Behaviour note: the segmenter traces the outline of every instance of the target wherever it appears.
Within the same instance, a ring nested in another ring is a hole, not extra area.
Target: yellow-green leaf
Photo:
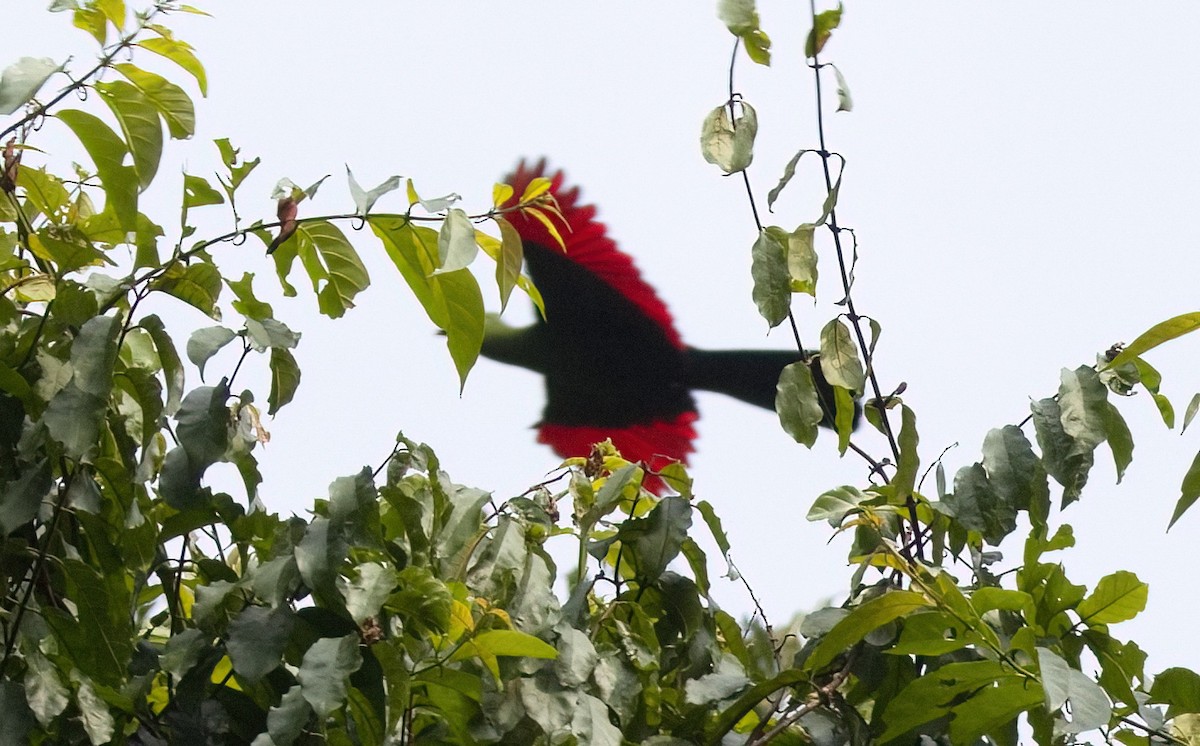
[[[124,63],[113,66],[130,81],[157,110],[164,120],[173,139],[185,139],[191,137],[195,131],[194,103],[184,90],[161,76],[141,69],[131,64]]]
[[[135,86],[123,80],[95,84],[95,88],[113,112],[125,136],[126,144],[133,158],[133,167],[137,175],[140,189],[145,190],[154,178],[160,162],[163,148],[163,136],[158,111],[150,100]]]
[[[137,46],[160,55],[174,62],[193,76],[196,80],[202,95],[207,96],[207,83],[206,74],[203,66],[195,55],[191,46],[185,42],[176,39],[165,29],[155,26],[154,29],[163,35],[157,38],[150,38],[137,42]]]

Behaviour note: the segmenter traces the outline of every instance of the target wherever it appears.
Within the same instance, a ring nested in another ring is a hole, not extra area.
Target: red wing
[[[631,257],[618,249],[614,241],[607,236],[604,224],[595,220],[596,208],[592,205],[578,205],[579,187],[564,189],[564,175],[561,170],[549,175],[545,173],[546,164],[543,158],[531,167],[523,160],[505,182],[514,188],[514,194],[503,206],[510,207],[516,204],[530,182],[537,177],[548,176],[552,183],[551,190],[568,225],[568,231],[555,224],[566,245],[566,256],[611,286],[639,308],[647,317],[657,324],[675,347],[684,349],[683,341],[674,326],[671,314],[652,288],[642,278]],[[506,215],[524,242],[536,244],[549,249],[558,249],[558,244],[546,228],[536,218],[515,213]]]

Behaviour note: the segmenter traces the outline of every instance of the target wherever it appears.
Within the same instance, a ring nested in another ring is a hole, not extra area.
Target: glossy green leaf
[[[133,167],[138,179],[140,191],[144,191],[154,179],[161,159],[163,147],[163,134],[158,112],[153,103],[135,86],[124,81],[116,80],[95,84],[95,89],[113,112],[125,137],[125,142],[133,159]]]
[[[753,281],[752,297],[760,313],[771,327],[778,326],[789,314],[791,302],[791,288],[785,247],[775,233],[765,230],[760,233],[751,250],[751,270]]]
[[[55,73],[62,69],[61,65],[48,58],[23,57],[6,67],[0,77],[0,116],[10,115],[33,98],[49,78]]]
[[[161,37],[144,39],[136,42],[137,46],[160,55],[175,63],[192,75],[196,80],[202,95],[207,96],[207,78],[203,66],[195,55],[191,46],[185,42],[176,39],[165,29],[156,25],[153,29],[160,33]]]
[[[271,388],[268,398],[268,415],[274,415],[281,408],[292,401],[300,383],[301,373],[299,366],[291,352],[285,348],[273,347],[270,353]]]
[[[1148,585],[1140,581],[1134,573],[1122,570],[1101,578],[1092,594],[1083,600],[1075,610],[1082,621],[1090,626],[1114,624],[1132,619],[1145,609],[1149,589]]]
[[[943,505],[953,516],[961,526],[971,531],[979,532],[988,543],[995,546],[1016,529],[1017,508],[994,489],[983,466],[977,463],[971,466],[961,468],[954,477],[953,492],[943,497]]]
[[[911,591],[898,590],[885,593],[853,609],[850,614],[836,624],[825,637],[821,639],[804,664],[805,671],[819,672],[831,663],[834,658],[861,640],[868,634],[881,626],[915,611],[933,605],[923,594]]]
[[[729,106],[723,105],[715,108],[705,117],[700,140],[702,153],[706,161],[718,166],[726,175],[742,171],[750,165],[753,159],[753,146],[757,131],[757,116],[754,108],[740,99],[735,106],[740,108],[740,114],[732,120]]]
[[[948,729],[947,740],[952,743],[977,743],[984,734],[991,734],[991,742],[1014,741],[1016,733],[1016,718],[1042,702],[1044,695],[1040,686],[1014,676],[1007,676],[995,685],[978,687],[975,693],[967,701],[952,707],[953,718]],[[1003,740],[1004,729],[1009,729],[1012,735]]]
[[[231,329],[221,326],[214,326],[198,329],[191,334],[186,346],[186,353],[189,360],[199,369],[201,380],[203,380],[205,365],[217,352],[238,336]]]
[[[133,230],[136,224],[139,185],[137,173],[133,166],[123,165],[128,152],[127,146],[102,120],[86,112],[75,110],[64,110],[57,113],[58,118],[72,130],[84,146],[95,165],[106,195],[105,209],[113,214],[124,231]]]
[[[76,667],[96,682],[109,686],[115,686],[124,679],[124,673],[133,653],[135,640],[132,619],[129,614],[130,594],[123,574],[118,572],[102,572],[78,559],[62,559],[60,569],[67,581],[67,592],[76,605],[73,616],[59,609],[50,610],[46,620]]]
[[[1177,316],[1154,325],[1121,350],[1108,364],[1107,368],[1116,368],[1127,362],[1164,343],[1197,330],[1200,326],[1200,312],[1192,312]]]
[[[692,522],[690,503],[682,497],[670,496],[661,500],[644,518],[628,520],[620,526],[618,534],[624,548],[632,557],[633,565],[638,577],[645,582],[652,582],[658,579],[666,569],[668,565],[678,554]]]
[[[74,459],[83,459],[91,454],[99,439],[106,408],[106,399],[83,391],[73,385],[68,385],[56,394],[43,413],[43,420],[52,438],[61,443],[67,455]]]
[[[320,717],[325,717],[346,702],[348,679],[362,664],[357,634],[338,638],[321,638],[314,642],[305,653],[296,676],[300,683],[302,695]]]
[[[194,105],[191,99],[183,89],[159,75],[147,71],[127,63],[114,65],[114,68],[124,76],[158,112],[166,124],[171,137],[175,139],[188,139],[195,133],[195,120]]]
[[[1003,501],[1013,506],[1018,510],[1026,510],[1043,516],[1047,509],[1043,506],[1048,500],[1048,487],[1046,474],[1023,431],[1018,427],[1010,425],[989,431],[985,437],[982,449],[983,462],[990,484]]]
[[[824,415],[810,368],[804,361],[788,364],[782,371],[777,384],[775,406],[782,428],[797,442],[811,448],[817,439],[818,427]]]
[[[376,563],[365,563],[357,566],[357,575],[346,583],[343,592],[346,602],[346,610],[355,621],[360,624],[369,617],[376,616],[384,603],[398,586],[398,575],[392,567]]]
[[[850,331],[840,320],[835,318],[828,322],[822,329],[820,336],[820,363],[824,377],[832,385],[860,392],[865,389],[865,373]]]

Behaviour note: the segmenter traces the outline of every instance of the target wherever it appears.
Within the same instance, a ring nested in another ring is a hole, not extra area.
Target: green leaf
[[[76,684],[76,702],[80,712],[80,717],[85,731],[93,744],[102,744],[112,741],[115,729],[115,722],[109,709],[109,705],[97,694],[90,680],[81,674],[73,673],[72,678]]]
[[[138,41],[135,45],[162,56],[175,63],[192,75],[196,80],[202,95],[207,96],[207,82],[205,70],[193,52],[193,48],[185,42],[173,38],[169,31],[154,25],[153,29],[161,34],[161,38],[151,38]]]
[[[760,28],[759,19],[755,6],[755,0],[720,0],[718,4],[718,17],[724,23],[731,33],[738,37],[745,45],[748,56],[757,64],[770,65],[770,40]]]
[[[1192,312],[1174,317],[1153,326],[1121,350],[1122,351],[1107,363],[1107,368],[1117,368],[1150,350],[1166,342],[1192,332],[1200,327],[1200,312]]]
[[[835,318],[828,322],[822,329],[820,336],[820,361],[822,372],[827,382],[834,386],[839,386],[851,391],[862,392],[865,386],[865,373],[850,331],[839,319]]]
[[[1022,430],[1015,426],[1011,425],[989,431],[985,437],[982,449],[983,464],[992,487],[1002,500],[1020,510],[1026,510],[1033,514],[1044,516],[1048,513],[1048,485],[1045,471]]]
[[[124,81],[97,82],[94,87],[113,112],[124,135],[126,144],[132,156],[134,170],[137,175],[140,191],[144,191],[154,179],[161,159],[163,144],[163,134],[158,112],[153,103],[136,87]]]
[[[1181,497],[1177,502],[1168,526],[1168,531],[1196,501],[1200,496],[1200,453],[1197,454],[1183,479],[1181,487]]]
[[[842,2],[840,2],[835,10],[827,10],[815,15],[814,24],[806,40],[805,47],[805,57],[814,58],[820,53],[830,37],[833,30],[839,26],[843,10]]]
[[[25,655],[26,668],[23,683],[25,691],[25,699],[29,707],[40,723],[48,724],[67,708],[69,692],[60,678],[57,668],[38,652],[32,651]]]
[[[631,519],[624,522],[618,530],[618,536],[625,550],[631,554],[634,568],[638,578],[644,582],[652,582],[658,580],[669,564],[678,554],[692,522],[690,504],[685,498],[670,496],[661,500],[645,518]]]
[[[794,176],[796,167],[801,159],[811,149],[800,149],[789,161],[785,166],[784,170],[777,185],[769,191],[767,200],[768,210],[773,211],[773,206],[784,189],[790,182]]]
[[[986,542],[995,546],[1016,529],[1017,508],[1009,503],[992,486],[983,465],[977,463],[960,469],[955,475],[953,493],[946,495],[942,501],[944,508],[948,510],[963,528],[981,533]]]
[[[348,165],[346,169],[350,192],[356,208],[356,214],[365,217],[378,199],[382,196],[399,188],[401,176],[393,175],[369,191],[363,190],[354,177]]]
[[[810,509],[806,517],[810,521],[827,520],[832,527],[837,528],[841,525],[846,515],[857,510],[862,503],[871,498],[854,486],[843,486],[826,492],[819,496]]]
[[[738,100],[736,106],[740,107],[740,115],[735,119],[731,119],[730,107],[726,105],[716,107],[705,117],[700,140],[702,153],[706,161],[718,166],[726,175],[742,171],[750,165],[753,159],[753,145],[757,130],[757,116],[754,108],[744,101]]]
[[[319,717],[324,718],[346,702],[348,677],[362,666],[357,633],[338,638],[320,638],[306,651],[296,676],[300,683],[302,695]]]
[[[255,683],[280,666],[285,649],[290,641],[296,614],[286,605],[271,609],[254,605],[245,607],[229,624],[226,645],[234,670],[242,677]]]
[[[791,302],[791,286],[785,247],[780,241],[777,234],[765,229],[759,235],[752,248],[751,256],[752,260],[751,271],[753,282],[752,297],[760,313],[772,328],[779,325],[789,314]]]
[[[226,403],[229,393],[223,379],[220,385],[199,387],[188,393],[176,415],[176,435],[181,446],[187,453],[194,468],[202,469],[221,460],[225,453],[228,445],[230,413]]]
[[[297,684],[288,689],[281,698],[279,704],[271,707],[267,715],[267,733],[258,735],[251,746],[285,746],[293,743],[300,738],[313,713],[312,708],[304,697],[301,685]]]
[[[475,230],[470,220],[464,211],[458,208],[450,208],[438,234],[439,272],[450,272],[464,268],[470,265],[478,254],[478,247],[475,240]]]
[[[1052,713],[1059,711],[1069,700],[1071,720],[1067,722],[1064,716],[1056,723],[1056,730],[1068,733],[1079,733],[1104,726],[1112,715],[1112,708],[1102,688],[1083,672],[1070,667],[1068,663],[1052,651],[1038,646],[1037,651],[1047,710]]]
[[[43,500],[50,494],[52,487],[52,474],[49,462],[43,458],[35,466],[27,467],[19,478],[14,479],[7,484],[0,496],[0,537],[7,536],[20,527],[30,522],[37,515]]]
[[[246,337],[252,348],[259,352],[274,348],[292,349],[297,346],[301,337],[300,333],[294,332],[281,322],[271,318],[266,318],[259,320],[250,318],[246,323]]]
[[[35,723],[33,714],[26,699],[31,690],[14,679],[0,680],[0,711],[6,715],[0,722],[0,743],[13,745],[29,743],[29,735]]]
[[[131,64],[126,63],[113,65],[115,69],[127,78],[131,84],[139,90],[146,101],[154,107],[167,125],[170,136],[174,139],[186,139],[195,134],[195,123],[194,104],[184,90],[161,76],[141,69]]]
[[[786,245],[787,263],[791,290],[795,293],[805,293],[815,298],[818,279],[818,259],[813,242],[815,225],[806,223],[801,225],[794,231],[781,237],[781,242]],[[776,230],[771,227],[766,230]]]
[[[343,591],[346,601],[346,610],[359,625],[369,617],[373,617],[378,614],[382,606],[398,585],[397,572],[391,567],[376,563],[363,563],[356,568],[356,577],[349,581]]]
[[[336,531],[331,530],[329,519],[319,518],[312,521],[305,530],[303,537],[294,550],[298,570],[305,583],[312,589],[314,596],[324,604],[336,606],[340,598],[335,587],[339,569],[349,547]]]
[[[1096,371],[1089,366],[1082,366],[1073,371],[1062,369],[1058,400],[1060,409],[1060,417],[1065,433],[1083,447],[1091,450],[1105,440],[1108,416],[1107,388],[1102,384]]]
[[[246,271],[240,280],[225,279],[225,283],[234,293],[237,299],[232,302],[233,308],[247,318],[259,320],[273,318],[273,310],[270,304],[259,300],[254,294],[252,284],[255,274]]]
[[[775,406],[782,428],[797,442],[811,448],[817,439],[818,427],[824,416],[819,400],[817,391],[810,368],[803,360],[788,365],[782,370],[777,384]]]
[[[225,203],[225,199],[220,192],[216,191],[207,180],[202,177],[184,173],[184,196],[183,200],[184,214],[185,216],[188,208],[203,206]],[[186,216],[181,221],[186,223]]]
[[[16,62],[9,65],[0,76],[0,116],[10,115],[33,98],[49,78],[64,67],[49,58],[22,57]]]
[[[151,282],[151,288],[166,293],[193,306],[215,320],[221,319],[220,309],[216,305],[220,296],[222,281],[220,272],[215,265],[208,261],[200,261],[189,265],[171,264],[167,271]]]
[[[331,318],[339,318],[349,309],[354,307],[353,298],[370,284],[368,272],[353,247],[339,228],[327,221],[301,224],[296,233],[297,251],[318,296],[318,306],[320,311]]]
[[[836,111],[846,111],[848,112],[853,110],[853,101],[845,79],[840,70],[835,65],[830,65],[834,72],[836,83],[836,93],[838,101],[838,106]]]
[[[961,744],[978,743],[982,735],[989,734],[991,743],[1014,742],[1014,737],[1002,738],[997,732],[1014,725],[1018,716],[1041,703],[1044,697],[1041,687],[1017,677],[1008,676],[995,685],[977,686],[974,694],[966,701],[951,708],[952,717],[946,740],[950,743]],[[1011,732],[1015,735],[1015,727]]]
[[[56,394],[43,413],[43,420],[52,438],[62,444],[67,455],[71,458],[81,460],[89,456],[99,440],[107,404],[104,398],[85,392],[73,385],[68,385]]]
[[[1200,409],[1200,392],[1193,395],[1186,409],[1181,429],[1181,434],[1185,431],[1197,413]]]
[[[134,631],[130,613],[130,592],[126,584],[126,574],[118,572],[102,573],[78,559],[62,559],[59,566],[67,581],[67,596],[75,603],[75,613],[73,617],[60,609],[46,609],[46,620],[76,667],[94,680],[108,686],[116,686],[124,680],[126,668],[133,654]]]
[[[1150,691],[1150,702],[1168,704],[1167,717],[1173,718],[1182,713],[1200,713],[1200,674],[1184,668],[1175,667],[1164,670],[1155,677]]]
[[[919,437],[916,426],[916,415],[907,405],[902,405],[902,422],[898,441],[900,453],[895,474],[892,479],[891,483],[895,490],[896,498],[906,500],[911,496],[916,482],[916,477],[920,464],[918,449]]]
[[[72,130],[86,149],[95,166],[106,196],[105,210],[113,214],[124,231],[134,230],[137,220],[137,205],[139,186],[136,170],[131,166],[123,165],[128,149],[125,143],[100,119],[86,112],[75,110],[58,111],[57,117]]]
[[[1066,433],[1063,425],[1058,402],[1051,397],[1030,403],[1038,443],[1042,452],[1042,461],[1046,470],[1063,488],[1062,505],[1066,506],[1078,498],[1087,482],[1088,475],[1094,463],[1094,455],[1092,450]]]
[[[273,416],[284,406],[292,401],[301,379],[301,371],[294,357],[290,351],[284,348],[275,347],[271,349],[270,357],[271,385],[268,397],[268,414]]]
[[[932,606],[932,602],[921,593],[900,590],[888,592],[862,604],[835,625],[825,637],[821,639],[804,664],[804,670],[811,672],[820,672],[840,654],[864,638],[867,634],[888,623],[922,608]]]
[[[195,330],[190,336],[186,346],[186,353],[188,358],[199,370],[202,381],[206,363],[222,348],[238,336],[231,329],[221,326],[212,326]]]
[[[494,219],[499,229],[501,236],[501,246],[499,257],[496,262],[496,280],[501,302],[501,311],[505,309],[512,290],[520,282],[523,263],[523,245],[519,234],[509,221],[499,216]]]
[[[1134,445],[1131,433],[1124,419],[1117,408],[1110,402],[1106,402],[1105,437],[1112,452],[1116,468],[1118,484],[1122,480],[1126,469],[1131,462]]]
[[[1146,608],[1149,586],[1139,580],[1134,573],[1122,570],[1106,576],[1099,581],[1093,593],[1082,601],[1076,609],[1081,620],[1089,626],[1112,624],[1130,620]]]
[[[514,630],[491,630],[474,636],[451,656],[449,660],[462,660],[480,655],[495,656],[511,656],[544,659],[555,659],[558,654],[554,647],[532,635]]]
[[[453,602],[453,598],[445,583],[435,577],[428,568],[411,564],[399,572],[398,581],[400,590],[392,594],[385,605],[388,610],[400,614],[407,624],[435,633],[445,633],[450,628],[450,613]]]
[[[919,726],[944,716],[957,704],[973,691],[1010,679],[1008,673],[998,661],[988,660],[949,663],[910,682],[888,703],[881,719],[886,727],[877,739],[878,743],[888,743]]]

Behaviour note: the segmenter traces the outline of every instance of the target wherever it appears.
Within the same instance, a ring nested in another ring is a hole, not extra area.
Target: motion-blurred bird
[[[628,461],[643,461],[655,470],[674,460],[686,462],[696,435],[697,408],[690,392],[696,389],[719,392],[774,411],[777,381],[784,366],[802,359],[797,351],[755,350],[706,351],[685,345],[674,326],[670,312],[597,220],[595,206],[579,204],[579,188],[565,189],[562,171],[550,175],[551,189],[566,226],[550,216],[565,244],[565,251],[538,218],[515,212],[506,216],[523,240],[525,268],[544,299],[545,318],[523,328],[509,327],[490,317],[482,349],[483,356],[536,371],[545,377],[547,400],[538,429],[538,441],[550,445],[562,458],[587,456],[593,444],[608,438]],[[534,178],[546,176],[544,160],[530,167],[523,162],[505,180],[515,191],[505,206],[514,206]],[[811,368],[825,415],[822,425],[832,425],[833,392],[814,363]],[[649,479],[646,484],[657,491],[661,483]]]

